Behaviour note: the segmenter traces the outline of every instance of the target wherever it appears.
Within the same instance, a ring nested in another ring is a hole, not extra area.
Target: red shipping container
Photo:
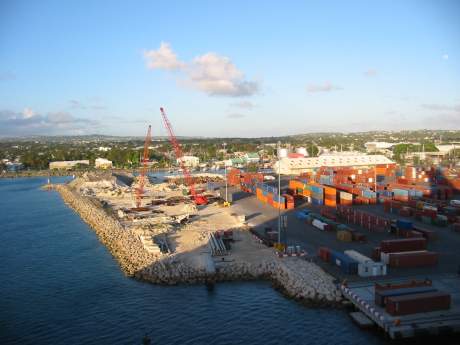
[[[419,226],[420,225],[413,225],[413,230],[418,232],[422,234],[424,238],[425,238],[429,241],[435,240],[437,239],[437,235],[435,231],[429,230]]]
[[[432,266],[436,265],[438,262],[438,253],[434,252],[424,251],[416,251],[412,252],[407,252],[389,253],[389,267],[395,267],[406,268]]]
[[[451,298],[450,294],[441,292],[428,292],[426,293],[415,294],[409,295],[395,296],[387,298],[386,310],[390,315],[395,316],[407,315],[442,310],[450,310]]]
[[[330,256],[330,249],[326,247],[319,247],[318,251],[318,255],[323,261],[328,262],[329,262]]]
[[[426,238],[408,238],[406,239],[401,239],[387,240],[381,241],[380,247],[382,252],[389,253],[396,252],[413,251],[422,250],[426,249]]]
[[[432,286],[432,281],[428,279],[426,279],[422,281],[412,280],[408,282],[404,283],[400,283],[396,284],[392,283],[381,284],[377,283],[374,284],[375,291],[380,291],[391,290],[407,288],[419,287],[424,286]]]

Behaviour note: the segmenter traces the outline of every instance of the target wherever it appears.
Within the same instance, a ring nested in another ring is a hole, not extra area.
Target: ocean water
[[[23,178],[19,179],[0,179],[0,344],[141,344],[144,334],[148,333],[154,344],[388,344],[377,332],[361,331],[351,322],[345,311],[330,309],[311,309],[285,298],[265,282],[239,282],[218,284],[211,293],[203,286],[179,286],[171,287],[157,286],[127,278],[120,270],[116,262],[90,229],[75,212],[67,207],[56,192],[42,191],[39,187],[46,182],[46,178]],[[53,181],[63,181],[68,178],[54,178]]]

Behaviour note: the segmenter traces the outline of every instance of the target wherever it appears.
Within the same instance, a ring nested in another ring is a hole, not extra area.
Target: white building
[[[338,167],[343,166],[358,167],[373,166],[379,164],[394,164],[394,162],[382,155],[368,155],[353,153],[354,154],[343,153],[341,154],[325,154],[318,157],[304,158],[292,158],[284,157],[274,163],[273,170],[277,172],[279,168],[281,174],[290,175],[296,175],[304,172],[308,172],[321,167]]]
[[[259,157],[258,153],[254,152],[249,152],[251,153],[246,153],[243,158],[245,159],[247,163],[258,163],[260,161],[260,157]]]
[[[105,169],[112,168],[112,161],[108,160],[104,158],[96,158],[95,163],[95,168],[101,169]]]
[[[460,148],[460,144],[457,144],[453,143],[455,144],[450,144],[436,145],[436,147],[439,151],[441,153],[444,155],[446,155],[455,150],[458,152],[458,151]]]
[[[190,167],[197,167],[199,164],[199,158],[195,156],[183,156],[180,160],[178,159],[176,160],[177,164],[180,164],[180,161],[181,159],[185,166]]]
[[[363,145],[366,147],[367,152],[371,153],[372,152],[377,152],[381,151],[390,150],[393,146],[397,145],[396,143],[380,142],[367,142]]]
[[[309,156],[306,148],[304,147],[297,147],[295,150],[296,153],[299,154],[304,155],[302,156],[307,157]]]
[[[109,151],[110,150],[112,149],[110,147],[106,147],[100,146],[102,147],[98,147],[98,151],[105,152]]]
[[[90,163],[89,160],[76,160],[72,161],[60,161],[50,162],[49,164],[49,168],[52,169],[71,169],[77,165],[88,165],[88,167]]]

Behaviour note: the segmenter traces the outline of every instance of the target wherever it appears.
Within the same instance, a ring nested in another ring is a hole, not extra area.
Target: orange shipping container
[[[327,206],[334,207],[336,206],[336,202],[337,201],[333,200],[324,199],[324,204]]]

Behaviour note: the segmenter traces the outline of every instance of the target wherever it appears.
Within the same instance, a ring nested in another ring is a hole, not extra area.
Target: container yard
[[[281,250],[299,245],[305,248],[308,257],[341,282],[340,288],[344,295],[369,322],[381,328],[392,338],[410,337],[422,334],[437,334],[458,331],[460,326],[460,305],[458,288],[460,281],[460,254],[457,250],[460,246],[460,201],[460,176],[457,171],[439,169],[401,168],[393,163],[380,166],[355,169],[350,167],[322,168],[296,176],[283,176],[279,192],[276,183],[242,183],[245,173],[238,170],[232,172],[232,185],[248,193],[247,197],[237,201],[232,207],[247,215],[248,223],[267,245],[276,247]],[[430,279],[430,286],[403,288],[380,293],[374,288],[375,284],[403,282],[414,277]],[[277,246],[278,224],[278,211],[283,218],[280,235],[282,246]],[[273,203],[273,195],[285,195],[282,203]],[[289,208],[286,196],[291,196]],[[379,306],[376,299],[385,300]]]

